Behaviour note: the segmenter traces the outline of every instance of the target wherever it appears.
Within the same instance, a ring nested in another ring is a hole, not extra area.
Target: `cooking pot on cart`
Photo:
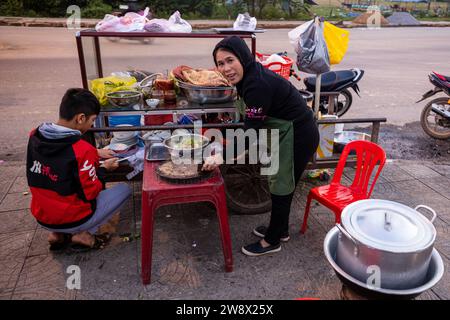
[[[341,225],[336,225],[340,232],[336,252],[336,262],[345,272],[361,282],[367,283],[375,268],[379,271],[380,281],[379,286],[384,289],[401,290],[415,288],[424,284],[426,280],[436,235],[436,231],[433,225],[436,215],[434,210],[421,204],[414,209],[396,202],[376,199],[369,199],[355,202],[346,207],[343,211],[341,217]],[[416,210],[421,208],[426,209],[432,213],[433,217],[429,220]]]
[[[199,86],[184,82],[181,81],[177,81],[178,86],[189,101],[201,104],[211,104],[224,103],[229,102],[235,100],[236,96],[236,88],[232,86],[222,86],[218,87],[206,86]]]
[[[210,141],[206,136],[201,135],[197,134],[192,134],[188,133],[186,134],[182,134],[172,135],[171,137],[164,140],[164,145],[168,150],[171,156],[175,159],[179,158],[192,160],[195,159],[202,159],[204,150],[209,145]]]

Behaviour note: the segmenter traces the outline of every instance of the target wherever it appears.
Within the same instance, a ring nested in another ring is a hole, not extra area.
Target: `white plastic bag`
[[[144,29],[149,32],[170,32],[169,25],[169,23],[167,19],[151,19],[144,27]]]
[[[97,23],[95,27],[96,31],[100,32],[104,31],[111,32],[123,32],[142,31],[145,25],[148,20],[146,17],[149,12],[149,8],[147,7],[142,15],[132,12],[128,12],[122,17],[118,17],[109,14],[105,15],[104,19]]]
[[[327,72],[330,70],[330,61],[326,42],[325,41],[323,31],[323,21],[317,24],[313,22],[299,32],[299,36],[297,42],[297,66],[300,71],[313,74],[319,74]]]
[[[256,28],[257,23],[257,19],[255,17],[251,17],[247,11],[245,14],[238,14],[238,16],[233,25],[233,29],[235,30],[254,31]]]
[[[169,31],[171,32],[178,33],[188,33],[192,32],[192,26],[185,20],[181,18],[181,15],[179,11],[176,11],[169,17],[168,22]]]
[[[288,37],[291,44],[294,48],[297,54],[298,52],[298,43],[300,35],[312,24],[314,23],[314,20],[311,20],[304,23],[292,30],[288,33]]]

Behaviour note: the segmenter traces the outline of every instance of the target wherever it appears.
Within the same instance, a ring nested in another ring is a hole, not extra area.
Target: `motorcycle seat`
[[[442,80],[448,82],[450,82],[450,77],[439,74],[435,72],[433,72],[434,74]]]
[[[321,83],[321,90],[325,92],[330,92],[334,91],[338,88],[348,83],[352,82],[352,79],[356,76],[356,72],[351,70],[342,70],[338,71],[333,71],[327,72],[322,74]],[[304,79],[304,83],[308,91],[313,92],[315,91],[316,81],[316,77],[314,76],[312,77],[308,77]]]

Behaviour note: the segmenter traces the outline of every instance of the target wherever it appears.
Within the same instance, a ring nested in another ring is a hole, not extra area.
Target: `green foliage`
[[[222,1],[216,1],[213,10],[212,18],[219,19],[227,19],[232,20],[236,19],[237,15],[247,11],[247,6],[245,5],[245,1],[237,0],[226,0]]]
[[[77,5],[81,7],[86,6],[87,0],[48,0],[44,1],[40,0],[7,0],[7,2],[20,2],[22,10],[22,15],[29,16],[59,17],[65,16],[67,8],[71,5]]]
[[[266,19],[271,20],[277,20],[281,18],[285,18],[285,17],[287,14],[280,9],[276,7],[273,5],[269,5],[265,7],[262,12],[262,16]]]
[[[6,16],[21,16],[24,12],[23,8],[23,4],[21,0],[6,0],[0,4],[0,9],[1,15]]]
[[[90,0],[92,1],[88,1],[88,5],[84,8],[81,9],[81,11],[82,17],[89,18],[102,18],[106,15],[104,14],[109,14],[113,11],[111,5],[103,3],[103,1],[101,0]]]
[[[248,12],[259,19],[310,19],[309,6],[303,4],[302,0],[252,0],[250,1],[238,0],[142,0],[138,3],[144,6],[149,6],[154,16],[167,19],[174,11],[179,10],[184,19],[226,19],[235,20],[238,14]],[[91,18],[102,18],[106,14],[118,10],[120,4],[126,2],[119,0],[10,0],[0,0],[0,6],[1,14],[4,15],[21,16],[19,15],[32,16],[61,17],[67,16],[67,8],[71,5],[78,5],[81,9],[82,13],[82,17]]]

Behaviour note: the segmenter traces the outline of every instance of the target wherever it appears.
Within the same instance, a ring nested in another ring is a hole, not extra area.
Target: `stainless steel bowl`
[[[334,146],[333,153],[342,153],[342,152],[344,148],[349,142],[359,140],[363,140],[370,141],[372,137],[368,134],[360,132],[354,131],[339,131],[341,132],[336,132],[334,135]]]
[[[136,91],[130,90],[126,90],[128,91],[118,91],[107,93],[106,96],[107,97],[109,102],[114,106],[119,107],[131,107],[135,105],[140,103],[141,95],[141,93]]]
[[[428,267],[426,278],[424,283],[414,288],[406,289],[388,289],[375,287],[360,281],[346,272],[338,265],[336,256],[339,238],[339,230],[337,227],[333,227],[326,235],[323,246],[326,258],[331,265],[339,279],[346,285],[352,288],[356,292],[368,298],[383,299],[410,299],[415,297],[427,290],[430,289],[440,281],[444,273],[444,266],[443,261],[437,250],[433,249],[430,263]]]
[[[164,141],[164,143],[170,154],[173,158],[192,159],[202,159],[203,155],[203,151],[207,146],[210,142],[208,138],[202,135],[194,134],[181,134],[177,135],[173,135],[169,138]],[[201,142],[201,144],[197,146],[193,145],[185,144],[184,141],[192,141],[194,139]]]
[[[236,91],[235,87],[228,86],[226,87],[220,87],[198,86],[192,85],[178,80],[178,85],[181,90],[189,101],[198,103],[202,104],[209,103],[214,104],[219,103],[223,103],[227,102],[232,101],[236,98]]]

